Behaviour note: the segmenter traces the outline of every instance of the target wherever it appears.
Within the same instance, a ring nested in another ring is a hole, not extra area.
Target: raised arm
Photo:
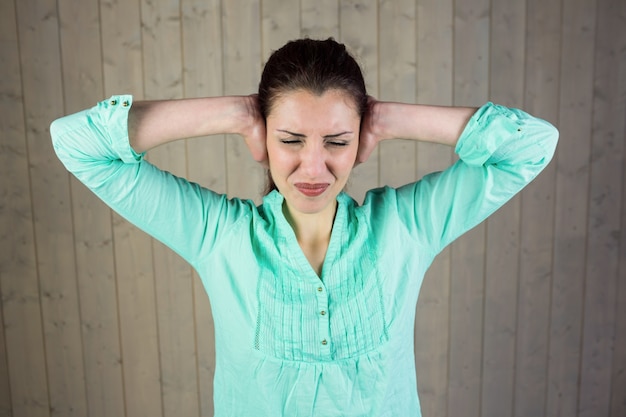
[[[128,131],[130,144],[137,153],[142,153],[162,144],[180,139],[219,134],[238,134],[244,137],[254,159],[262,163],[267,159],[265,147],[265,125],[259,111],[255,95],[249,96],[234,96],[135,102],[129,112],[128,119]]]
[[[225,229],[241,215],[240,210],[245,209],[243,202],[228,201],[224,196],[161,170],[143,159],[143,152],[161,144],[183,138],[220,133],[238,133],[245,137],[249,145],[254,145],[257,160],[264,161],[264,124],[256,114],[255,96],[157,101],[133,102],[132,96],[114,96],[91,108],[56,120],[51,124],[51,134],[55,151],[66,168],[114,210],[141,229],[163,242],[193,264],[203,250],[212,248]]]
[[[488,103],[478,109],[470,108],[421,106],[378,102],[365,122],[361,138],[369,142],[363,146],[365,158],[377,142],[394,137],[430,141],[454,146],[460,159],[443,172],[429,174],[416,183],[408,184],[395,190],[387,189],[385,198],[393,198],[392,207],[396,207],[399,215],[412,235],[425,246],[436,253],[466,231],[475,226],[500,207],[536,177],[552,158],[558,138],[558,131],[548,122],[534,117],[520,110]]]
[[[357,157],[357,163],[365,162],[377,144],[381,141],[391,139],[407,139],[439,143],[451,146],[455,146],[464,129],[471,117],[478,109],[471,107],[452,107],[410,104],[378,101],[370,97],[368,111],[362,122],[360,140],[359,153]]]

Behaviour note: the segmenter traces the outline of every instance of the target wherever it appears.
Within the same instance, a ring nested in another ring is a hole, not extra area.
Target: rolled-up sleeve
[[[537,176],[549,163],[555,151],[558,138],[558,130],[549,123],[517,109],[512,109],[488,102],[478,110],[469,121],[457,143],[456,150],[459,160],[446,170],[428,175],[416,183],[399,188],[396,195],[399,214],[409,230],[421,243],[437,253],[459,236],[478,224],[504,204]]]
[[[136,153],[129,144],[127,122],[133,100],[131,95],[116,95],[89,109],[63,117],[52,122],[50,129],[54,149],[64,166],[101,199],[124,218],[170,247],[189,262],[194,264],[202,252],[211,249],[220,236],[239,215],[243,206],[196,184],[159,169],[144,159],[142,154]]]

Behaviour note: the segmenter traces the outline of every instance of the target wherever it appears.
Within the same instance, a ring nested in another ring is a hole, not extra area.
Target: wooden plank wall
[[[114,93],[131,92],[138,98],[177,98],[254,92],[262,65],[272,51],[291,38],[332,36],[347,43],[363,65],[369,93],[382,99],[438,104],[478,105],[488,100],[525,109],[556,124],[562,133],[555,160],[533,184],[496,214],[444,251],[435,261],[426,278],[417,309],[415,349],[420,396],[425,417],[537,417],[541,416],[626,417],[626,2],[622,0],[297,0],[2,0],[0,12],[0,416],[31,417],[76,416],[211,416],[214,361],[210,304],[194,271],[173,253],[115,215],[62,169],[50,146],[48,127],[53,118],[85,108]],[[149,158],[158,165],[221,192],[258,199],[264,172],[250,159],[241,139],[221,136],[182,141],[151,152]],[[437,145],[396,141],[380,145],[369,162],[356,169],[349,187],[358,200],[367,189],[383,184],[399,185],[448,166],[454,159],[451,149]]]

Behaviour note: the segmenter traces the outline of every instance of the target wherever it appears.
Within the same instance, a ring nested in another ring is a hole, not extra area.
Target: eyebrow
[[[323,136],[324,138],[329,139],[336,138],[346,134],[354,133],[351,131],[344,131],[336,134],[332,134]],[[291,135],[291,136],[304,138],[307,136],[306,135],[299,133],[291,132],[287,130],[277,129],[277,131]]]

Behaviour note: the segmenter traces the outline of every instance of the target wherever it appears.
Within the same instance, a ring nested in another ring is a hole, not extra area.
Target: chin
[[[337,193],[327,189],[326,193],[316,197],[308,197],[302,194],[297,190],[293,190],[292,198],[285,197],[290,207],[299,212],[305,214],[314,214],[322,212],[331,204],[336,201]]]

